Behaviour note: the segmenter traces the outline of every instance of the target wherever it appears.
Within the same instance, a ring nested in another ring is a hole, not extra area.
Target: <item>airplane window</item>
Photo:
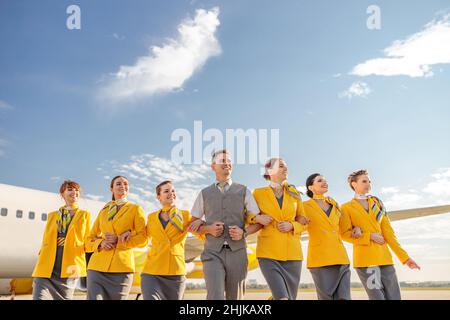
[[[47,214],[46,213],[42,213],[41,217],[42,221],[46,221],[47,219]]]
[[[21,210],[17,210],[16,213],[16,218],[22,218],[23,216],[23,211]]]
[[[1,208],[1,210],[0,215],[3,216],[7,216],[8,209],[6,208]]]
[[[35,212],[31,211],[29,213],[29,218],[30,220],[34,220],[35,218]]]

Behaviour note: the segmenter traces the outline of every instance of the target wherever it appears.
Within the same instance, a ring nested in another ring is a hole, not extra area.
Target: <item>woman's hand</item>
[[[362,232],[361,228],[356,226],[356,227],[353,228],[352,231],[351,237],[357,239],[361,238],[362,236]]]
[[[273,218],[271,216],[264,214],[259,214],[255,216],[255,221],[260,224],[264,226],[266,226],[273,222]]]
[[[287,221],[282,221],[284,222],[279,222],[277,226],[279,231],[280,231],[284,233],[290,232],[293,228],[293,227],[292,223]]]
[[[420,266],[412,259],[410,258],[405,262],[405,266],[406,265],[411,269],[416,269],[420,270],[421,269]]]
[[[308,225],[310,223],[310,219],[308,217],[304,216],[298,216],[300,217],[296,217],[296,221],[303,225]]]
[[[370,238],[373,241],[378,244],[383,245],[386,243],[384,237],[383,238],[382,234],[378,233],[371,233]]]
[[[123,233],[119,236],[118,241],[119,243],[123,243],[127,241],[128,241],[131,236],[131,231],[127,230],[129,231],[127,231]]]
[[[101,249],[108,251],[111,250],[115,249],[115,244],[113,244],[107,241],[108,240],[103,240],[100,244]]]
[[[115,234],[107,232],[106,234],[105,232],[105,237],[106,241],[107,241],[112,244],[113,244],[117,243],[118,239],[118,238]]]
[[[188,231],[196,233],[200,227],[203,223],[203,220],[199,219],[196,220],[190,223],[188,227]]]

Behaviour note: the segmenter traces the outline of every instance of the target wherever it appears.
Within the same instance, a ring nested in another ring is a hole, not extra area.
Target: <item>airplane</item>
[[[37,255],[39,251],[48,213],[55,210],[64,201],[59,194],[33,189],[4,184],[0,183],[0,295],[28,294],[32,293],[32,282],[31,275],[37,259]],[[203,241],[189,233],[185,245],[185,255],[187,278],[196,279],[203,279],[202,264],[199,257],[203,249]],[[450,212],[450,205],[419,208],[387,212],[390,220],[394,221],[442,214]],[[134,253],[136,265],[136,271],[131,294],[140,294],[140,273],[143,268],[149,247],[141,249],[135,249]],[[257,235],[253,234],[247,238],[248,267],[249,271],[258,268],[255,248]],[[81,198],[78,203],[80,207],[90,212],[94,221],[105,202]],[[308,236],[306,234],[301,237],[302,241],[307,240]]]

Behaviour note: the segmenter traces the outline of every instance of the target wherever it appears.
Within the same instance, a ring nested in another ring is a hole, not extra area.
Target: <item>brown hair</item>
[[[265,166],[265,173],[263,174],[263,178],[267,180],[270,180],[270,175],[268,174],[268,170],[273,168],[273,167],[277,161],[284,161],[284,159],[280,158],[271,158],[266,162],[264,168]]]
[[[112,190],[114,183],[114,181],[119,178],[122,178],[128,181],[128,180],[129,179],[124,176],[119,175],[117,176],[116,176],[111,180],[110,187]],[[112,196],[112,200],[115,200],[114,195],[113,193]]]
[[[168,180],[166,180],[160,183],[156,186],[156,194],[159,195],[163,186],[167,184],[172,184],[172,181]]]
[[[369,174],[367,170],[363,169],[360,170],[356,171],[355,171],[351,173],[348,177],[348,182],[352,190],[354,191],[354,189],[352,185],[352,182],[357,182],[359,176],[363,175],[367,175]]]
[[[65,180],[60,187],[59,191],[61,195],[63,194],[65,190],[69,188],[73,188],[80,192],[81,189],[79,183],[76,182],[71,180]]]

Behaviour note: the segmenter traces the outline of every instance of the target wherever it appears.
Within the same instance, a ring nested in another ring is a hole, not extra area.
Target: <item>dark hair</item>
[[[321,176],[321,174],[319,173],[314,173],[307,178],[306,182],[306,186],[307,192],[306,190],[307,195],[309,198],[313,198],[313,193],[308,187],[313,185],[314,181],[316,177]]]
[[[114,181],[119,178],[122,178],[128,181],[128,180],[129,179],[124,176],[119,175],[117,176],[116,176],[111,180],[110,187],[112,190],[114,183]],[[113,193],[112,196],[112,200],[115,200],[114,195]]]
[[[59,191],[61,195],[62,195],[67,188],[73,188],[80,192],[81,189],[79,183],[76,182],[71,180],[65,180],[60,187]]]
[[[156,186],[156,194],[159,195],[163,186],[167,184],[172,184],[172,181],[168,180],[166,180],[160,183]]]

